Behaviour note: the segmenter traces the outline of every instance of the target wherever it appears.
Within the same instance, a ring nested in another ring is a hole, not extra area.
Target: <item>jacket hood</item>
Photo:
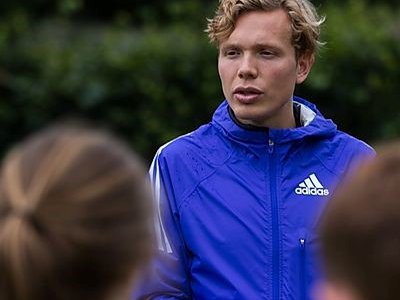
[[[253,144],[261,144],[265,145],[268,140],[271,139],[276,143],[284,143],[307,138],[328,138],[336,133],[338,127],[329,119],[325,119],[315,105],[299,97],[294,97],[292,102],[300,104],[300,119],[303,125],[303,126],[295,128],[277,129],[271,129],[263,127],[257,127],[249,128],[242,126],[233,120],[229,113],[229,106],[226,100],[222,102],[213,115],[212,123],[224,131],[226,135],[233,139],[243,143],[243,142]]]

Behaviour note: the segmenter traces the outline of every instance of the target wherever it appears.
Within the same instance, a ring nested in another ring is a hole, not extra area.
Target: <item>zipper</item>
[[[272,233],[272,299],[276,300],[280,298],[279,297],[280,291],[279,292],[280,274],[279,270],[280,262],[280,258],[279,251],[280,247],[279,242],[279,228],[278,209],[278,205],[276,185],[276,164],[274,152],[274,142],[269,138],[268,145],[268,149],[270,165],[270,171],[269,175],[271,194]]]
[[[306,267],[305,261],[306,259],[306,240],[305,238],[301,238],[299,239],[300,249],[300,272],[299,277],[300,287],[300,294],[301,300],[306,300],[306,271],[305,273]]]

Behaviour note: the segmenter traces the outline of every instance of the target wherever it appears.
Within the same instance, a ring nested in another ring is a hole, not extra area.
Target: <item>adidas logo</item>
[[[295,193],[299,195],[306,195],[321,196],[325,196],[329,195],[329,190],[324,188],[314,173],[310,175],[301,183],[299,185],[295,190]]]

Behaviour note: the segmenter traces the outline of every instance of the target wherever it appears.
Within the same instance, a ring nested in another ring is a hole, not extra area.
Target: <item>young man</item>
[[[318,299],[323,300],[389,300],[398,299],[400,294],[400,153],[400,142],[382,146],[378,153],[376,159],[365,166],[344,186],[339,189],[329,204],[321,222],[321,229],[322,253],[326,267],[327,281],[321,286]]]
[[[362,142],[338,130],[333,122],[324,118],[312,103],[293,96],[295,85],[303,82],[311,69],[318,44],[320,20],[310,2],[303,0],[221,0],[215,16],[209,23],[207,31],[211,40],[216,43],[219,50],[218,69],[226,99],[217,109],[210,123],[163,146],[157,153],[150,170],[160,211],[158,231],[160,255],[154,266],[154,273],[140,289],[138,299],[307,299],[310,287],[318,275],[315,256],[316,240],[314,229],[318,217],[334,188],[343,175],[357,160],[372,153],[371,148]]]

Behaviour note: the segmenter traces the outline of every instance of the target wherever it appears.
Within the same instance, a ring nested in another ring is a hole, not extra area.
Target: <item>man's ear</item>
[[[300,56],[297,61],[297,72],[296,83],[299,84],[305,81],[314,63],[315,59],[314,55],[312,54],[307,54],[307,53]]]

